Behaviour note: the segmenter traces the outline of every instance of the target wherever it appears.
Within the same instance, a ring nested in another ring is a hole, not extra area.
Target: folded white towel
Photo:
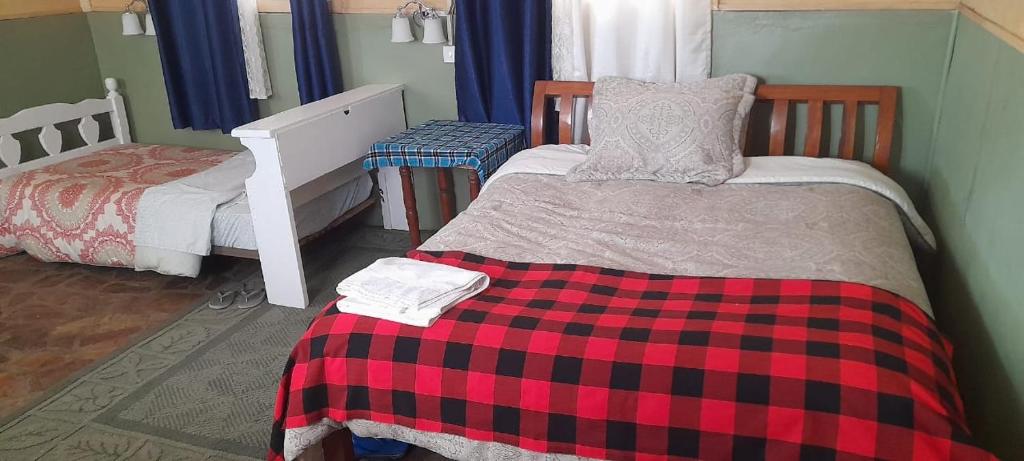
[[[434,263],[429,263],[406,258],[383,258],[341,282],[336,291],[345,298],[337,303],[337,309],[342,312],[357,314],[423,327],[429,326],[448,309],[486,289],[490,280],[486,274]]]

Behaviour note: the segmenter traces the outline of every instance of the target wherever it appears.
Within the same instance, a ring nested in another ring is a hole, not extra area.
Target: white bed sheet
[[[200,173],[169,183],[147,189],[140,200],[135,237],[136,251],[134,263],[136,271],[154,271],[162,274],[189,277],[197,276],[201,268],[202,258],[209,254],[213,246],[249,250],[258,250],[248,199],[245,192],[245,182],[256,166],[250,152],[244,152],[222,164]],[[323,229],[336,219],[368,198],[373,187],[371,177],[355,164],[352,179],[331,191],[295,209],[296,229],[300,237],[306,237]]]
[[[356,178],[300,207],[295,210],[296,227],[300,237],[306,237],[323,229],[335,220],[370,197],[372,190],[372,180],[368,174],[361,174]],[[214,246],[248,250],[257,250],[257,244],[247,197],[244,193],[233,200],[219,206],[213,219],[212,242]]]

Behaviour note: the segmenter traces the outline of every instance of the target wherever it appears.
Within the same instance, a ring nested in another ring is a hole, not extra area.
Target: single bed
[[[562,176],[586,156],[587,146],[544,146],[552,98],[559,98],[557,138],[566,145],[573,137],[573,100],[591,96],[591,82],[537,82],[533,116],[533,149],[516,155],[485,186],[475,203],[409,256],[490,274],[492,288],[450,310],[430,328],[422,329],[323,309],[287,362],[278,397],[269,459],[350,459],[349,434],[404,440],[454,459],[992,459],[971,442],[952,370],[949,344],[934,325],[911,246],[932,247],[935,240],[900,187],[882,173],[889,168],[898,93],[896,87],[760,86],[756,95],[767,106],[769,126],[752,117],[746,152],[767,152],[771,158],[749,158],[747,172],[721,186],[625,181],[569,183]],[[878,109],[870,164],[853,161],[866,105]],[[786,157],[793,105],[808,104],[803,156]],[[830,103],[844,105],[837,159],[827,159],[825,116]],[[758,147],[757,133],[766,133],[767,148]]]
[[[376,203],[371,176],[361,169],[360,162],[371,142],[404,129],[405,124],[400,85],[370,85],[272,116],[234,130],[237,137],[251,149],[243,152],[132,143],[123,102],[114,79],[107,79],[108,98],[82,101],[76,104],[54,104],[28,109],[0,121],[0,257],[24,251],[41,260],[152,270],[171,275],[197,276],[203,257],[212,254],[261,259],[269,301],[283,306],[306,307],[307,297],[299,244],[320,235]],[[22,145],[23,136],[37,130],[39,153],[32,159]]]
[[[327,230],[340,223],[339,219],[346,218],[365,209],[376,201],[371,196],[374,186],[370,175],[358,175],[355,179],[348,181],[339,187],[320,196],[308,203],[300,206],[295,210],[296,229],[301,238],[305,239]],[[215,253],[229,255],[238,250],[252,251],[254,255],[258,255],[258,247],[251,210],[247,195],[243,194],[218,208],[213,222],[212,242]]]

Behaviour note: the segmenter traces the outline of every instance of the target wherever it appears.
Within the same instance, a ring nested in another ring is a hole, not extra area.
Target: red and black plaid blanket
[[[487,273],[493,282],[485,292],[453,308],[428,329],[337,312],[331,304],[315,319],[289,359],[279,391],[270,459],[281,459],[286,429],[309,426],[326,418],[337,421],[361,419],[517,446],[527,450],[615,460],[686,458],[713,459],[988,459],[992,456],[971,443],[951,366],[949,344],[922,311],[901,296],[860,284],[822,281],[706,278],[654,275],[576,265],[511,263],[458,252],[435,253],[411,252],[410,257]]]

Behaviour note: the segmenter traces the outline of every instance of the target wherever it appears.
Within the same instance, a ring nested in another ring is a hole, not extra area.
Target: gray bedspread
[[[570,183],[560,176],[526,174],[505,175],[490,183],[475,203],[419,248],[425,250],[457,250],[508,261],[582,264],[649,273],[697,276],[835,280],[862,283],[891,291],[910,299],[930,314],[929,303],[898,208],[883,196],[856,186],[836,184],[808,184],[796,185],[754,184],[707,186],[633,181]],[[478,442],[456,436],[417,431],[400,426],[350,420],[349,427],[358,435],[404,440],[458,460],[495,459],[507,460],[574,459],[578,457],[528,452],[502,444]],[[294,454],[315,443],[332,428],[325,424],[287,432],[288,444]]]
[[[425,250],[458,250],[508,261],[527,262],[572,263],[658,274],[701,276],[836,280],[862,283],[895,292],[929,311],[929,304],[898,209],[886,198],[860,187],[835,184],[775,185],[766,184],[707,186],[639,181],[615,181],[571,184],[558,175],[511,175],[489,185],[477,202],[420,247]]]

